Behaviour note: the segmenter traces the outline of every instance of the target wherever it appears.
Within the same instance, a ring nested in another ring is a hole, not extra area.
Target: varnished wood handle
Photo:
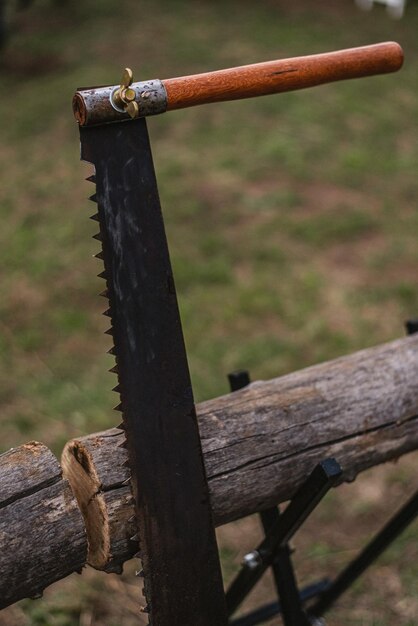
[[[379,44],[320,54],[266,62],[194,75],[162,80],[167,93],[167,110],[179,109],[201,104],[247,98],[296,90],[336,81],[393,72],[401,68],[403,61],[403,52],[399,44],[392,42]]]
[[[129,91],[134,94],[134,102],[136,113],[133,117],[143,117],[168,111],[208,103],[247,98],[301,89],[335,81],[393,72],[399,69],[403,62],[403,51],[397,43],[388,42],[367,46],[328,53],[267,62],[183,77],[162,80],[156,79],[132,83]],[[113,96],[120,86],[80,88],[73,97],[74,115],[81,127],[130,120],[129,111],[116,102]]]

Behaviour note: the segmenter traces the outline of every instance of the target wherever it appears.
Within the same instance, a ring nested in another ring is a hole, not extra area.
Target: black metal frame
[[[244,616],[229,621],[230,626],[254,626],[262,623],[277,615],[281,615],[284,626],[314,626],[324,624],[322,617],[340,597],[403,531],[418,517],[418,490],[409,500],[387,523],[364,548],[342,571],[332,582],[326,578],[303,588],[299,591],[291,558],[291,551],[288,542],[329,490],[340,482],[343,471],[335,459],[327,459],[316,465],[282,514],[278,507],[273,507],[259,513],[265,536],[258,548],[245,556],[242,568],[230,585],[226,593],[228,616],[230,618],[267,569],[271,566],[279,600],[258,609]],[[230,386],[232,392],[245,387],[250,384],[249,372],[241,370],[228,375]],[[406,328],[409,335],[418,332],[418,319],[406,321]]]

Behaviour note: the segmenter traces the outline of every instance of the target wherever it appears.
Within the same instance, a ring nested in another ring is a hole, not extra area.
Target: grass
[[[325,86],[307,91],[181,111],[148,120],[197,400],[227,392],[226,373],[236,368],[249,367],[253,379],[271,377],[402,335],[404,319],[418,314],[417,251],[418,146],[413,133],[418,110],[417,38],[418,6],[410,2],[404,21],[392,22],[378,6],[372,14],[362,14],[348,1],[284,2],[158,0],[154,3],[137,2],[57,3],[39,0],[18,16],[16,29],[3,55],[0,71],[0,115],[4,121],[0,157],[1,178],[0,199],[0,386],[2,450],[38,438],[59,454],[66,439],[114,425],[112,383],[100,298],[99,263],[90,257],[96,252],[87,199],[92,186],[83,180],[90,170],[78,161],[78,136],[69,105],[76,85],[116,83],[124,66],[134,66],[136,78],[164,77],[393,39],[405,46],[406,64],[399,74]],[[401,502],[415,481],[412,462],[407,459],[399,467],[379,469],[331,495],[298,538],[298,565],[301,580],[311,580],[320,572],[336,569],[387,515],[386,503]],[[33,624],[93,626],[137,623],[135,593],[129,564],[122,580],[89,572],[53,586],[42,602],[25,601],[1,613],[0,624],[17,626]],[[411,625],[418,614],[414,534],[411,529],[329,616],[329,624]],[[225,571],[228,578],[238,566],[245,544],[254,545],[255,520],[220,530]],[[267,598],[270,588],[267,582],[258,595]]]

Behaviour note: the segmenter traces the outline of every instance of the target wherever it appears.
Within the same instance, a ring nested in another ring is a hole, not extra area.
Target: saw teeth
[[[92,236],[93,239],[102,242],[103,238],[100,230],[98,233]],[[94,255],[96,259],[104,260],[103,249]],[[106,269],[98,274],[98,277],[107,280],[108,277]],[[103,297],[109,299],[109,290],[107,288],[99,294]],[[96,192],[89,197],[90,201],[97,203],[98,201]],[[137,533],[130,538],[130,542],[138,543],[139,539]],[[85,179],[90,182],[96,183],[96,176],[94,174]],[[103,316],[111,317],[111,310],[110,307],[103,312]],[[97,213],[89,218],[100,223],[99,214]],[[116,355],[116,351],[114,345],[108,350],[108,354]],[[118,367],[117,364],[108,371],[118,374]],[[126,449],[127,447],[127,440],[125,439],[118,447]],[[113,328],[111,327],[104,332],[112,337],[113,334]],[[123,485],[130,485],[131,481],[131,475],[123,483]],[[117,411],[122,411],[122,402],[113,409]],[[121,464],[125,467],[130,468],[129,460],[126,460]],[[141,611],[145,613],[149,613],[149,608],[146,606],[141,608]],[[113,389],[116,393],[120,393],[120,385],[118,384]],[[143,569],[137,572],[137,576],[144,577]],[[137,516],[133,515],[128,521],[130,523],[134,522]],[[131,504],[135,502],[133,495],[131,495],[128,503]],[[123,422],[117,427],[124,431],[125,427]],[[137,556],[141,555],[138,551]]]
[[[134,558],[142,559],[140,558],[142,558],[141,551],[139,551],[134,554]]]
[[[136,545],[138,550],[139,538],[137,532],[128,540]],[[150,614],[150,607],[148,603],[140,607],[140,611],[145,614]],[[104,241],[101,231],[91,237],[100,242]],[[107,281],[108,275],[105,269],[96,276]],[[93,256],[100,260],[104,261],[104,256],[103,249]],[[97,192],[88,197],[91,202],[98,203]],[[132,505],[136,502],[132,494],[127,497],[127,504]],[[132,477],[131,475],[121,483],[125,486],[131,485]],[[96,183],[96,175],[93,174],[85,179],[89,182]],[[121,465],[128,469],[130,475],[130,463],[128,458]],[[144,571],[141,569],[135,572],[136,577],[144,578]],[[118,374],[117,357],[115,366],[110,369],[109,372]],[[100,223],[99,213],[96,213],[89,218]],[[103,297],[109,298],[109,290],[106,289],[99,294]],[[108,351],[108,354],[116,356],[116,350],[113,345]],[[111,317],[111,310],[110,307],[103,312],[103,316]],[[125,439],[117,447],[127,449],[127,440]],[[119,383],[113,388],[113,392],[120,393],[121,389]],[[136,522],[136,514],[129,518],[128,523],[132,524]],[[125,432],[125,424],[122,422],[116,427]],[[104,332],[113,337],[113,328],[111,327]],[[113,409],[122,412],[122,403],[120,403]],[[141,559],[141,552],[139,549],[134,556]],[[122,572],[122,568],[120,568],[120,573]]]

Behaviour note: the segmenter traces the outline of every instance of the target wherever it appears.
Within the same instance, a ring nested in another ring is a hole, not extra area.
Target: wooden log
[[[31,442],[0,455],[0,609],[26,597],[39,597],[48,585],[82,568],[86,562],[87,542],[83,520],[75,498],[67,481],[63,479],[60,466],[56,458],[46,446],[37,442]]]
[[[331,456],[335,457],[343,467],[345,481],[353,480],[358,473],[372,466],[393,459],[418,447],[418,334],[299,371],[273,380],[256,382],[244,389],[197,405],[199,426],[215,524],[220,525],[289,499],[318,461]],[[134,528],[126,521],[134,517],[134,505],[127,492],[129,477],[123,430],[113,429],[68,442],[63,454],[63,471],[72,485],[86,519],[90,539],[89,562],[101,569],[111,569],[133,554],[136,545],[128,542]],[[106,524],[97,524],[89,490],[83,486],[91,480],[94,484],[94,490],[101,495]],[[99,557],[92,545],[101,545]]]

